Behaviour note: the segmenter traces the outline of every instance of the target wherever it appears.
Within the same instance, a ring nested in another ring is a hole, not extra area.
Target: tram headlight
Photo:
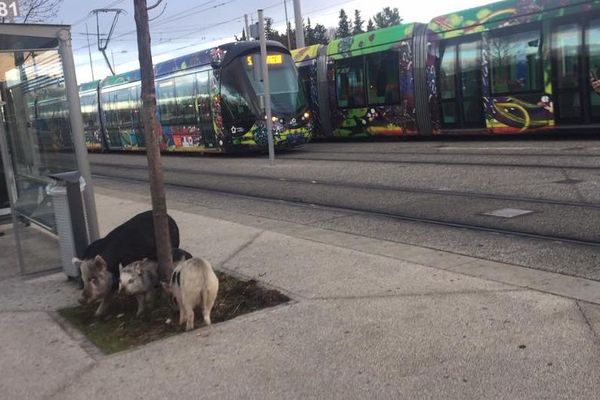
[[[272,118],[272,122],[277,122],[278,120],[278,118],[274,116]]]
[[[302,117],[302,120],[305,120],[309,118],[310,117],[310,113],[309,112],[305,112]]]

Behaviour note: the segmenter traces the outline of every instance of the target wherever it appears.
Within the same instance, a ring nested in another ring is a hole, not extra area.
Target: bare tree
[[[20,0],[19,4],[20,16],[15,18],[15,22],[25,23],[48,22],[57,16],[59,10],[63,0]],[[7,22],[7,18],[3,18],[1,22]]]
[[[156,97],[149,25],[148,11],[158,6],[163,0],[157,0],[154,5],[148,6],[146,0],[134,0],[135,16],[137,31],[138,53],[140,66],[143,124],[149,175],[154,223],[154,230],[160,278],[165,281],[169,279],[172,269],[172,263],[171,244],[168,226],[167,208],[159,140],[160,142],[160,133],[156,128],[159,124],[156,118]]]

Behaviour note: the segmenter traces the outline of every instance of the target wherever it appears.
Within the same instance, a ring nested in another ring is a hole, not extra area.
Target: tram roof
[[[429,23],[428,27],[431,32],[439,34],[443,38],[451,38],[496,28],[533,22],[552,17],[589,11],[592,8],[600,7],[600,1],[596,0],[540,0],[534,1],[506,0],[487,5],[464,10],[436,17]]]
[[[305,47],[301,48],[292,50],[291,53],[295,63],[299,62],[313,59],[317,58],[319,50],[323,45],[321,44],[312,45]]]
[[[412,38],[413,32],[416,25],[414,22],[407,24],[401,24],[335,40],[331,42],[327,45],[327,55],[334,59],[338,59],[372,53],[386,50],[403,40]]]
[[[252,52],[260,48],[260,43],[257,41],[243,41],[241,42],[231,42],[212,48],[185,55],[156,64],[154,68],[155,77],[159,77],[188,69],[209,65],[220,58],[221,66],[225,66],[235,58],[246,53]],[[140,69],[104,78],[101,82],[100,87],[106,87],[116,86],[141,80]],[[276,41],[267,41],[267,50],[275,50],[289,52],[286,47]],[[80,91],[85,86],[93,84],[92,82],[80,85]]]
[[[97,89],[99,84],[102,81],[98,80],[97,80],[89,82],[85,83],[84,83],[78,86],[79,92],[83,92]]]

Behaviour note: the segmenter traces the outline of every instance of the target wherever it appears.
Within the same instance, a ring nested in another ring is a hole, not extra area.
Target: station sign
[[[20,15],[20,10],[19,5],[17,0],[0,0],[0,18],[6,18],[12,21],[16,17]]]

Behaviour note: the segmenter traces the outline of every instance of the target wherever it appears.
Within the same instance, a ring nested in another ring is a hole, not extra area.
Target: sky
[[[150,12],[150,22],[153,58],[155,63],[233,40],[234,35],[240,35],[244,25],[244,14],[248,14],[250,20],[257,21],[257,9],[262,8],[266,17],[273,18],[275,30],[285,31],[285,2],[290,22],[294,22],[293,0],[164,0],[161,4]],[[139,68],[133,5],[133,0],[64,0],[57,16],[47,23],[71,24],[76,68],[79,83],[92,81],[92,66],[95,80],[111,74],[97,44],[97,22],[93,9],[122,9],[106,52],[109,59],[114,61],[115,71],[119,73]],[[338,0],[300,0],[304,19],[310,18],[312,26],[319,23],[329,27],[337,27],[339,11],[342,7],[352,19],[356,8],[360,10],[363,20],[367,20],[384,7],[397,7],[404,22],[427,22],[436,16],[494,2],[493,0],[421,0],[415,1],[369,0],[342,1]],[[99,20],[100,34],[108,34],[114,13],[101,12]],[[147,0],[149,5],[155,4],[155,0]]]

